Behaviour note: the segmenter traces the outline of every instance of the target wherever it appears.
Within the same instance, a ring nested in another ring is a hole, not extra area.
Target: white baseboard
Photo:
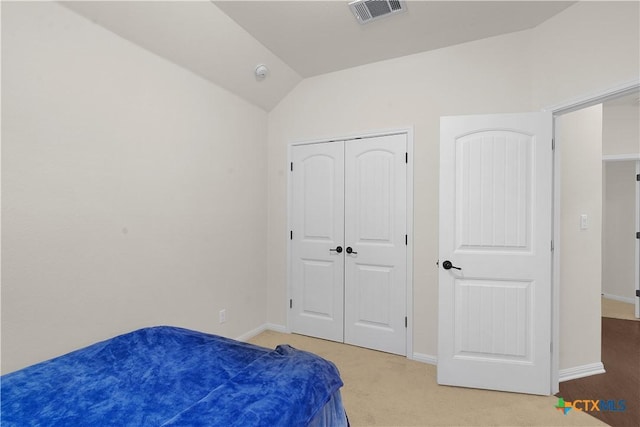
[[[287,333],[285,326],[270,323],[266,323],[262,325],[235,338],[238,342],[239,341],[245,342],[254,337],[265,331],[269,330],[282,333]]]
[[[266,324],[263,324],[258,327],[239,336],[235,338],[238,342],[239,341],[245,342],[254,337],[267,330]]]
[[[266,325],[265,323],[266,329],[267,330],[268,330],[281,333],[289,333],[285,325],[280,325],[271,323],[267,323]]]
[[[635,303],[634,298],[624,297],[611,294],[601,293],[602,297],[613,300],[617,301],[622,302],[633,304]]]
[[[414,352],[412,356],[413,360],[433,365],[437,365],[437,357],[432,355],[423,354]]]
[[[605,373],[604,364],[601,362],[600,362],[574,367],[573,368],[561,369],[559,372],[559,382],[571,380],[585,377],[598,374]]]

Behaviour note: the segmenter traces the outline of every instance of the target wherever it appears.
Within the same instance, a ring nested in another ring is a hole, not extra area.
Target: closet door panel
[[[293,332],[341,342],[343,341],[343,301],[344,259],[343,252],[336,250],[344,242],[344,142],[329,143],[294,146],[292,150],[293,169],[292,174],[292,259],[291,263],[292,299],[291,303]]]
[[[345,342],[351,344],[404,355],[406,351],[406,248],[406,191],[407,183],[406,146],[406,135],[388,136],[347,141],[345,149]]]

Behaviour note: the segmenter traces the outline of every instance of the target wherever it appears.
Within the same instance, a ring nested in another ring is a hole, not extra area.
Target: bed
[[[158,326],[133,331],[44,362],[1,376],[1,406],[0,423],[3,427],[36,425],[47,426],[348,426],[339,390],[343,384],[335,365],[319,356],[284,345],[269,349],[205,333],[169,326]]]

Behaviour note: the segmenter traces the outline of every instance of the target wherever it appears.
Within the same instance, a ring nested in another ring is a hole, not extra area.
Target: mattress
[[[159,326],[138,330],[103,341],[73,352],[5,375],[1,377],[1,410],[0,419],[2,426],[24,426],[28,425],[59,426],[318,426],[324,425],[339,426],[348,424],[339,390],[343,383],[334,364],[316,355],[284,345],[269,349],[201,332],[169,326]]]

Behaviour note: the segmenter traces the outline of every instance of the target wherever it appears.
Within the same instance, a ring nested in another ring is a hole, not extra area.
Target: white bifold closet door
[[[293,332],[403,355],[406,355],[406,336],[407,194],[406,134],[333,142],[292,146],[291,273],[291,326]]]

